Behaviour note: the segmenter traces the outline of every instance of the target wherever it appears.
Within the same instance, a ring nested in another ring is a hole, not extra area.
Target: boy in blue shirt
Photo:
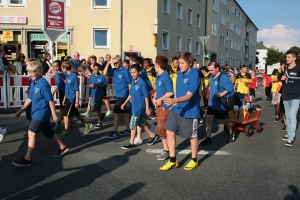
[[[163,103],[163,100],[167,98],[173,97],[173,84],[172,80],[166,71],[166,69],[168,65],[168,60],[166,57],[162,56],[157,56],[155,62],[155,70],[157,73],[155,84],[156,86],[156,90],[153,100],[154,98],[154,104],[156,107],[157,129],[159,136],[162,141],[163,147],[163,151],[161,154],[157,155],[157,160],[164,160],[168,158],[169,156],[169,149],[167,141],[166,128],[165,130],[164,125],[168,116],[169,111],[170,107]]]
[[[169,113],[167,120],[164,127],[167,131],[167,141],[169,148],[170,158],[167,163],[160,167],[160,170],[165,171],[171,168],[178,168],[178,163],[176,159],[176,144],[175,133],[183,138],[190,139],[191,147],[191,159],[188,163],[184,168],[184,170],[192,170],[198,166],[197,156],[198,148],[198,120],[200,116],[200,99],[199,92],[200,80],[197,69],[193,68],[194,58],[192,54],[188,52],[184,52],[179,58],[180,70],[176,82],[176,98],[166,98],[163,102],[168,106],[173,106]]]
[[[70,62],[65,60],[62,64],[62,68],[65,73],[66,77],[65,88],[65,95],[63,100],[63,104],[65,107],[63,112],[64,116],[64,122],[65,130],[61,133],[60,138],[66,138],[71,136],[71,135],[68,130],[69,128],[69,118],[73,118],[74,116],[80,120],[84,125],[85,127],[84,134],[88,134],[92,126],[92,124],[87,124],[86,120],[81,116],[78,110],[79,102],[79,89],[78,80],[76,74],[71,71],[72,66]]]
[[[104,97],[105,88],[107,87],[107,83],[106,79],[103,75],[99,73],[100,67],[101,66],[97,63],[96,63],[93,68],[93,73],[90,77],[89,82],[89,86],[91,89],[91,93],[90,98],[91,96],[90,105],[90,109],[91,111],[95,111],[97,114],[98,119],[98,123],[95,126],[95,128],[100,128],[102,125],[102,121],[103,119],[101,111],[102,101]]]
[[[53,97],[51,92],[51,88],[47,80],[42,77],[42,66],[38,61],[34,61],[29,64],[26,69],[33,82],[31,85],[29,96],[20,110],[16,112],[15,116],[19,117],[29,104],[32,103],[32,110],[31,108],[32,120],[28,132],[28,148],[26,156],[22,159],[18,161],[13,162],[13,165],[20,167],[27,167],[31,166],[32,162],[32,156],[36,143],[36,134],[38,134],[41,130],[45,136],[50,139],[57,143],[60,148],[54,157],[60,157],[68,151],[68,147],[64,144],[52,128],[50,122],[51,114],[54,121],[58,120],[55,110],[55,106],[53,101]]]
[[[145,124],[143,120],[145,113],[146,113],[148,117],[151,113],[149,109],[149,97],[146,84],[140,76],[141,68],[139,65],[135,64],[130,67],[130,72],[134,80],[132,83],[132,87],[131,87],[129,96],[121,106],[121,109],[125,109],[127,102],[128,104],[131,99],[132,101],[132,113],[130,124],[131,134],[130,141],[123,146],[122,149],[130,149],[134,147],[134,140],[137,130],[137,126],[142,127],[144,127],[146,132],[150,135],[150,137],[158,138],[158,136],[152,133],[149,128]]]
[[[113,59],[108,62],[103,71],[103,75],[105,76],[107,75],[114,78],[114,85],[116,97],[117,99],[113,110],[114,114],[114,129],[108,137],[109,139],[113,139],[118,137],[118,135],[129,135],[130,133],[129,121],[128,114],[126,108],[122,109],[121,110],[121,105],[124,103],[127,98],[129,94],[129,90],[131,86],[132,79],[130,75],[128,70],[122,66],[122,60],[120,56],[116,55]],[[125,131],[118,133],[118,128],[120,116],[120,114],[122,114],[127,129]],[[111,65],[115,66],[113,68],[109,70],[109,69],[110,64]]]

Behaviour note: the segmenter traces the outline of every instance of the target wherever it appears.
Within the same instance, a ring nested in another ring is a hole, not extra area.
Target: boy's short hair
[[[135,69],[139,72],[142,70],[140,66],[138,64],[134,64],[129,68],[131,69]]]
[[[281,60],[280,65],[283,65],[284,64],[285,66],[286,62],[287,61],[282,61]]]
[[[64,61],[63,63],[62,61],[61,67],[65,69],[70,71],[72,68],[72,66],[70,62],[68,61]]]
[[[156,55],[155,63],[159,65],[162,70],[166,70],[168,63],[168,59],[164,56],[158,55],[157,57]]]
[[[205,66],[204,66],[200,68],[200,70],[204,70],[204,71],[208,72],[208,68]]]
[[[127,63],[129,66],[130,63],[128,59],[124,59],[123,62]]]
[[[191,53],[187,52],[182,53],[179,57],[179,59],[183,59],[185,62],[189,64],[193,64],[194,62],[194,57]]]
[[[122,59],[120,55],[115,55],[112,59],[112,60],[117,59],[118,59],[118,61],[122,62]]]
[[[38,61],[37,60],[33,58],[29,58],[25,60],[25,62],[29,62],[29,63],[34,61]]]
[[[41,63],[37,61],[32,61],[34,62],[30,62],[28,66],[26,68],[27,71],[36,72],[44,73],[43,72]]]
[[[296,61],[298,58],[298,52],[294,50],[290,50],[286,52],[286,56],[288,54],[292,54],[295,58],[296,56]]]
[[[248,68],[248,66],[246,65],[242,65],[243,66],[240,68],[244,68],[244,67]]]
[[[142,61],[149,63],[150,65],[151,62],[149,58],[146,58]]]
[[[95,62],[94,67],[98,67],[99,71],[101,69],[101,65],[98,63],[96,63]]]
[[[53,62],[53,66],[55,64],[60,67],[61,65],[61,61],[60,60],[56,60]]]
[[[176,56],[172,56],[171,61],[172,62],[176,60],[178,61],[178,57]]]

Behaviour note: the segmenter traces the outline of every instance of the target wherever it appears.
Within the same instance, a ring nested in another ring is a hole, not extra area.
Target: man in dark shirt
[[[292,146],[295,139],[295,134],[297,123],[297,114],[299,106],[300,100],[300,66],[296,66],[296,60],[299,54],[295,51],[291,50],[287,52],[286,53],[286,61],[288,65],[286,72],[281,78],[281,80],[285,80],[286,84],[285,84],[282,96],[286,117],[286,127],[287,135],[286,135],[281,139],[285,141],[286,141],[286,146],[290,147]]]

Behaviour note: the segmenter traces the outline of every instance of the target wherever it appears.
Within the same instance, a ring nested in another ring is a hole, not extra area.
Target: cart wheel
[[[260,121],[259,120],[256,124],[256,132],[259,133],[261,132],[263,128],[262,129],[262,125]]]
[[[252,130],[252,126],[251,125],[247,125],[245,128],[245,135],[248,137],[252,135],[253,134]]]

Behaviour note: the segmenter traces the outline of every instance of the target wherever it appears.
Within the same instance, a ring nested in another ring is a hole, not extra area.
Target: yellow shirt
[[[150,67],[150,68],[145,70],[145,72],[146,72],[149,79],[151,83],[153,89],[155,89],[156,74],[155,70],[153,69],[155,68]]]
[[[176,80],[178,75],[176,73],[172,73],[171,72],[170,77],[173,83],[173,90],[175,94],[176,91]]]
[[[237,74],[237,75],[235,83],[238,84],[237,92],[241,93],[242,94],[248,94],[249,92],[249,86],[251,82],[252,84],[252,78],[250,74],[248,73],[241,73]]]
[[[271,80],[276,79],[277,79],[278,75],[282,72],[281,71],[280,69],[274,69],[271,76]],[[272,82],[272,85],[271,92],[274,92],[275,93],[278,87],[278,85],[279,81],[275,82]]]
[[[203,91],[204,87],[208,89],[209,89],[210,83],[210,75],[208,72],[205,76],[203,73],[203,78],[201,78],[201,84],[202,89]]]

